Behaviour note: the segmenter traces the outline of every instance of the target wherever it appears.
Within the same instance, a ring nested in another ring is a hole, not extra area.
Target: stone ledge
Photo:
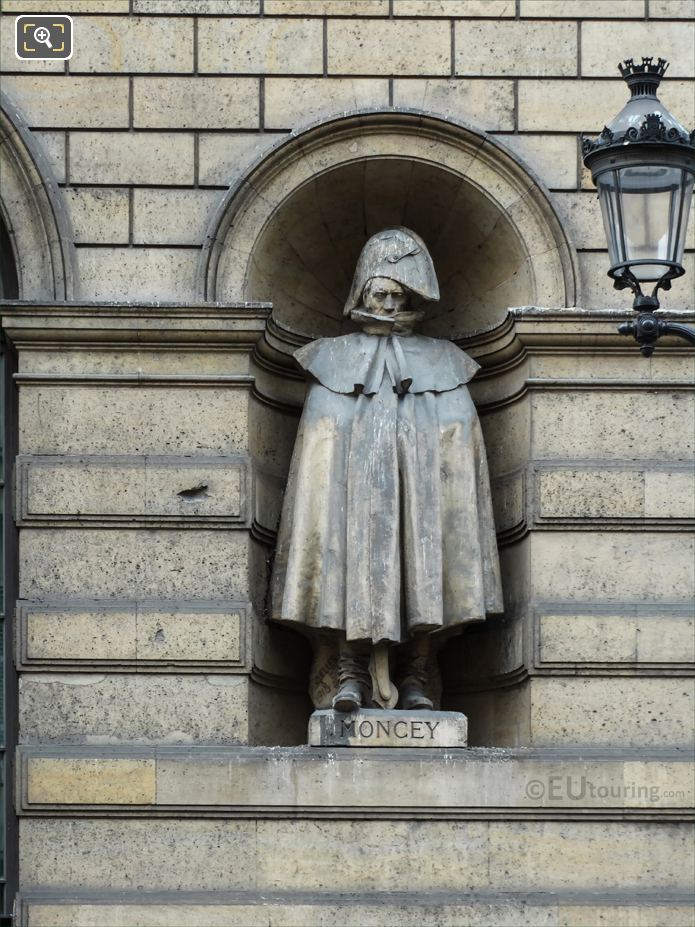
[[[325,892],[158,892],[80,893],[24,892],[18,898],[18,927],[68,927],[77,923],[108,924],[112,927],[148,927],[162,924],[185,923],[193,927],[263,927],[270,923],[299,924],[308,927],[365,927],[372,924],[387,927],[454,927],[463,923],[473,927],[488,927],[493,923],[516,927],[583,927],[602,924],[660,927],[690,927],[692,897],[669,891],[654,893],[567,893],[547,892],[469,893],[420,891],[412,895],[402,892],[331,893]]]
[[[175,811],[177,816],[274,817],[293,816],[338,818],[477,819],[591,819],[635,817],[658,820],[690,820],[695,789],[694,774],[690,751],[637,749],[624,751],[472,748],[462,749],[297,748],[133,747],[58,747],[20,746],[17,806],[21,815],[71,815],[98,812],[150,815]],[[155,788],[147,801],[133,798],[127,781],[134,761],[145,762]]]

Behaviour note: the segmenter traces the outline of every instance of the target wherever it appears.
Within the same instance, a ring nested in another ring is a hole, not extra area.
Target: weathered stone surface
[[[451,61],[451,39],[449,22],[433,20],[411,21],[412,20],[374,20],[367,22],[363,20],[329,20],[327,29],[328,69],[329,74],[410,75],[446,75],[450,73]],[[413,48],[417,48],[417,54],[412,53]]]
[[[194,177],[193,153],[194,149],[193,135],[185,133],[149,132],[145,134],[92,132],[72,133],[70,140],[70,177],[73,183],[96,183],[112,185],[127,184],[160,184],[165,185],[192,184]]]
[[[204,240],[206,231],[213,212],[222,197],[219,192],[196,189],[191,190],[136,189],[133,193],[133,239],[136,244],[156,244],[201,245]]]
[[[60,14],[95,13],[115,13],[128,14],[130,0],[61,0],[60,7]],[[28,0],[3,0],[3,13],[46,13],[50,14],[56,12],[56,4],[51,0],[33,0],[29,6]]]
[[[333,78],[326,79],[268,78],[266,82],[265,105],[265,123],[269,129],[289,129],[314,121],[322,116],[369,106],[388,105],[388,81],[384,79],[367,79]]]
[[[234,183],[250,164],[275,144],[285,137],[284,133],[217,133],[207,134],[201,133],[199,137],[199,182],[201,186],[218,186],[226,188]]]
[[[690,18],[695,17],[695,0],[650,0],[650,18]]]
[[[393,11],[395,16],[441,16],[474,17],[480,16],[491,17],[514,17],[516,12],[515,5],[515,0],[393,0]]]
[[[538,175],[545,185],[551,189],[577,189],[577,140],[575,135],[509,134],[501,134],[495,138],[509,148],[527,164]]]
[[[323,29],[320,20],[276,19],[218,19],[210,18],[199,21],[198,39],[199,69],[201,73],[266,73],[323,74]]]
[[[642,18],[644,14],[644,0],[590,0],[590,5],[582,0],[563,0],[562,4],[554,0],[520,0],[520,12],[522,17],[570,18],[568,19],[583,18],[587,16],[598,19],[629,18]]]
[[[128,78],[60,76],[56,75],[8,75],[3,77],[3,89],[19,107],[30,126],[42,128],[57,127],[106,128],[122,128],[128,126]]]
[[[193,18],[181,17],[157,17],[137,16],[115,19],[107,17],[91,16],[76,20],[75,29],[80,38],[76,45],[70,64],[71,72],[97,72],[101,71],[138,73],[154,71],[159,72],[193,72]]]
[[[535,745],[558,745],[565,743],[607,745],[654,745],[666,743],[686,746],[693,741],[693,682],[692,678],[625,677],[603,678],[545,678],[533,679],[531,687],[531,742]]]
[[[693,616],[686,613],[671,614],[666,608],[662,612],[656,609],[650,614],[611,614],[604,612],[597,614],[566,613],[562,614],[543,614],[539,616],[539,658],[544,663],[650,663],[682,663],[695,661],[695,639],[693,635]]]
[[[233,15],[237,14],[254,15],[259,13],[261,0],[133,0],[133,13],[154,14],[170,14],[219,15],[226,14]]]
[[[435,747],[442,748],[465,747],[467,742],[467,726],[465,716],[459,713],[427,711],[412,711],[363,709],[357,712],[345,714],[328,710],[314,711],[309,722],[309,744],[314,746],[377,747]]]
[[[491,924],[503,924],[507,927],[584,927],[588,924],[610,924],[614,927],[691,927],[691,907],[687,902],[671,904],[662,902],[616,904],[612,901],[587,903],[564,903],[558,900],[536,901],[534,897],[508,895],[505,900],[479,898],[475,901],[453,901],[449,893],[442,896],[426,892],[418,899],[398,901],[389,896],[355,902],[355,898],[336,895],[312,902],[287,897],[282,901],[270,902],[266,896],[258,895],[248,904],[186,904],[181,902],[105,904],[32,900],[27,903],[29,927],[76,927],[89,924],[107,924],[111,927],[158,927],[162,924],[185,923],[194,927],[267,927],[269,920],[290,927],[379,927],[394,925],[401,927],[487,927]]]
[[[188,128],[213,129],[256,128],[259,123],[259,83],[257,78],[193,77],[169,77],[164,78],[154,77],[139,77],[134,79],[134,112],[133,119],[135,128]]]
[[[90,663],[153,667],[170,668],[172,664],[224,664],[224,669],[243,666],[246,633],[245,610],[230,604],[192,602],[173,605],[132,602],[117,604],[102,602],[53,605],[21,602],[17,609],[20,663],[27,666],[81,663],[87,668]]]
[[[333,16],[388,15],[389,9],[389,0],[265,0],[264,7],[265,15],[328,15]]]
[[[66,165],[65,152],[66,132],[58,131],[35,131],[32,133],[39,143],[49,163],[57,182],[64,183],[66,179]]]
[[[453,78],[441,79],[395,79],[394,84],[394,105],[416,108],[466,121],[490,131],[512,129],[514,122],[514,97],[512,81],[487,80],[469,81]]]
[[[129,240],[130,200],[128,190],[97,187],[75,187],[64,191],[70,214],[76,242],[83,244],[127,244]]]
[[[244,389],[234,388],[201,387],[191,384],[183,391],[160,386],[137,390],[124,389],[118,386],[78,387],[59,390],[48,387],[23,387],[20,397],[20,452],[39,454],[171,454],[197,456],[244,452],[248,444],[247,424],[248,396]]]
[[[244,592],[247,582],[248,542],[244,532],[201,531],[102,529],[44,529],[25,528],[20,539],[20,597],[30,599],[70,597],[103,598],[114,596],[123,598],[140,597],[223,599]]]
[[[480,821],[275,820],[253,821],[195,820],[57,820],[27,819],[22,822],[22,865],[27,884],[62,890],[75,889],[204,890],[312,891],[405,892],[479,890],[534,891],[580,891],[689,890],[692,882],[692,862],[687,831],[673,824],[640,822]],[[109,855],[102,852],[105,843],[112,849]],[[77,853],[83,864],[73,865]]]
[[[22,743],[159,744],[238,744],[248,742],[248,677],[241,675],[188,675],[126,674],[118,675],[25,673],[20,683],[19,738]]]
[[[80,249],[81,293],[84,298],[98,301],[123,300],[170,300],[193,301],[196,293],[195,275],[200,250],[196,248],[185,249],[108,247],[94,248],[86,247]]]
[[[55,521],[67,517],[106,520],[113,515],[147,519],[166,518],[215,517],[241,524],[246,518],[247,475],[244,461],[239,458],[212,458],[196,461],[188,459],[147,457],[81,458],[19,457],[18,468],[18,517],[23,520]]]
[[[456,50],[455,71],[460,75],[531,76],[535,77],[552,76],[572,76],[576,75],[577,27],[574,23],[541,23],[517,21],[513,22],[483,20],[479,22],[464,21],[456,23]]]
[[[27,795],[30,802],[38,805],[70,802],[76,804],[151,805],[155,804],[155,761],[147,759],[108,759],[104,758],[74,759],[33,757],[27,766]]]
[[[695,23],[662,23],[646,22],[621,24],[619,29],[607,30],[602,22],[587,22],[582,25],[581,75],[590,76],[611,76],[615,74],[614,61],[637,56],[636,50],[646,48],[649,43],[667,50],[669,64],[668,77],[695,77]],[[676,112],[677,118],[683,117]]]

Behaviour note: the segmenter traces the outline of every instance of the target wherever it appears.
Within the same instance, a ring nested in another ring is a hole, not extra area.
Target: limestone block
[[[695,17],[695,0],[651,0],[650,5],[650,19],[669,18],[690,18]]]
[[[61,131],[34,131],[33,135],[38,141],[58,183],[65,183],[66,177],[66,168],[65,151],[66,133]]]
[[[27,667],[92,663],[170,670],[172,665],[204,669],[206,665],[215,664],[217,671],[245,667],[246,608],[232,603],[161,603],[125,602],[118,604],[96,601],[82,604],[62,603],[58,605],[20,602],[17,607],[19,646],[18,663]]]
[[[687,602],[693,594],[693,578],[695,555],[692,538],[687,534],[632,532],[538,532],[532,535],[532,563],[534,591],[539,600],[553,602],[620,602],[624,601],[665,602]],[[645,563],[660,563],[660,570],[645,570]]]
[[[264,7],[264,15],[297,15],[368,16],[389,15],[389,0],[265,0]]]
[[[641,746],[667,744],[687,746],[693,740],[693,680],[677,678],[624,677],[610,678],[557,678],[546,677],[534,679],[531,686],[531,743],[535,745],[558,745],[569,742],[579,744]]]
[[[268,78],[265,84],[265,126],[270,129],[288,129],[312,122],[331,114],[367,107],[388,106],[388,81],[384,79],[326,79]]]
[[[489,17],[514,17],[516,13],[515,6],[515,0],[393,0],[393,12],[395,16],[441,16],[474,17],[480,16]]]
[[[670,63],[668,77],[695,77],[695,23],[657,23],[651,22],[625,23],[615,30],[606,30],[605,25],[599,22],[587,22],[582,25],[581,75],[590,76],[614,76],[614,61],[632,57],[639,59],[642,55],[651,53],[643,51],[650,43],[652,47],[662,48]]]
[[[127,744],[179,743],[236,744],[248,742],[248,678],[243,675],[209,675],[117,674],[111,675],[26,673],[20,682],[19,742]]]
[[[216,132],[212,134],[200,133],[199,138],[199,185],[204,186],[220,186],[226,188],[233,184],[250,165],[271,147],[285,137],[285,133],[247,133],[229,134]]]
[[[540,469],[536,473],[537,517],[541,519],[552,518],[611,518],[639,517],[644,514],[644,471],[625,470],[560,468],[551,470]]]
[[[464,20],[456,23],[456,49],[455,70],[458,75],[533,76],[576,76],[577,44],[577,25],[573,23],[562,23],[481,20],[474,22]]]
[[[628,92],[623,80],[603,81],[586,79],[579,81],[541,80],[524,80],[519,80],[519,130],[523,132],[530,131],[555,131],[559,125],[566,131],[576,131],[593,135],[599,133],[606,121],[622,109],[628,97]],[[688,81],[665,81],[659,92],[660,100],[683,122],[689,124],[693,122],[694,108],[692,86]]]
[[[17,616],[22,626],[19,632],[24,644],[20,662],[77,660],[110,661],[135,661],[137,657],[137,617],[136,610],[125,605],[119,607],[110,604],[70,607],[55,607],[20,603],[17,609]]]
[[[529,166],[546,186],[552,189],[575,189],[577,185],[577,141],[575,135],[511,134],[501,134],[496,136],[496,141],[501,142]]]
[[[603,249],[606,245],[606,241],[598,198],[596,192],[587,192],[557,193],[552,196],[561,220],[569,232],[575,247],[585,249]]]
[[[130,184],[192,185],[194,178],[193,152],[194,148],[193,135],[185,133],[154,132],[145,134],[129,133],[80,132],[70,136],[70,178],[73,183],[97,183],[107,185]]]
[[[133,520],[174,518],[184,523],[192,518],[222,519],[229,524],[243,524],[247,519],[247,472],[245,462],[238,458],[193,459],[144,457],[43,457],[18,457],[16,470],[18,523],[34,522],[51,525],[63,518],[109,522],[112,516],[131,524]]]
[[[396,106],[417,108],[470,123],[489,131],[512,129],[514,124],[513,82],[509,81],[468,81],[455,78],[442,79],[398,79],[394,81],[393,99]]]
[[[480,415],[491,478],[501,476],[527,464],[530,452],[530,403],[520,402]]]
[[[521,17],[562,18],[579,19],[587,17],[602,19],[629,18],[643,18],[645,11],[645,0],[591,0],[588,4],[583,0],[563,0],[562,4],[554,0],[520,0],[520,13]]]
[[[42,61],[22,60],[17,58],[15,52],[15,18],[1,13],[10,13],[6,8],[7,4],[3,4],[3,8],[0,12],[0,60],[2,64],[4,82],[10,73],[64,73],[65,61]],[[25,12],[26,3],[22,2],[21,12]]]
[[[193,301],[196,295],[195,276],[199,254],[199,249],[131,248],[122,247],[104,248],[86,248],[80,249],[80,292],[82,298],[94,300],[150,300]]]
[[[671,518],[695,518],[695,472],[690,468],[682,471],[645,471],[644,477],[645,483],[645,513],[648,517]]]
[[[92,13],[116,13],[127,14],[129,10],[129,0],[62,0],[59,6],[61,14]],[[56,4],[51,0],[34,0],[30,3],[26,0],[3,0],[3,13],[56,13]]]
[[[121,821],[90,819],[59,821],[47,819],[28,819],[21,822],[20,845],[20,868],[24,884],[60,888],[81,888],[102,891],[110,889],[165,890],[246,890],[257,883],[254,857],[256,821],[144,820]]]
[[[247,540],[240,532],[153,530],[54,529],[48,530],[26,528],[20,540],[20,597],[29,599],[135,597],[142,598],[223,599],[231,594],[243,595],[246,588],[247,566]]]
[[[139,128],[193,128],[210,129],[257,128],[259,121],[259,81],[255,78],[237,78],[171,77],[164,78],[154,77],[139,77],[134,79],[134,127]]]
[[[20,74],[22,75],[3,75],[3,89],[18,107],[30,126],[42,128],[57,127],[110,128],[126,128],[129,122],[128,103],[128,79],[118,77],[90,77]]]
[[[148,759],[74,759],[39,757],[32,757],[27,766],[27,793],[29,801],[39,805],[61,803],[127,805],[155,805],[155,761]]]
[[[695,661],[695,645],[692,615],[679,613],[673,614],[666,608],[661,612],[655,611],[650,614],[580,614],[572,613],[540,615],[538,627],[539,637],[539,658],[541,663],[682,663]]]
[[[154,14],[173,14],[218,15],[226,14],[257,15],[260,11],[260,0],[133,0],[133,13]]]
[[[449,75],[451,65],[451,38],[449,22],[430,20],[374,20],[367,22],[363,20],[327,21],[328,72],[333,74],[416,75]]]
[[[67,203],[76,242],[98,244],[127,244],[129,240],[130,199],[128,189],[100,187],[77,187],[66,189],[63,194]]]
[[[213,72],[217,73],[310,74],[323,74],[323,28],[320,20],[274,19],[217,19],[211,18],[199,21],[198,32],[198,65],[200,73]]]
[[[70,73],[103,71],[136,73],[157,72],[193,72],[193,18],[180,17],[156,18],[134,16],[120,19],[110,17],[90,16],[75,21],[75,31],[81,38],[76,44],[70,64]]]
[[[138,390],[115,387],[73,387],[63,391],[44,387],[24,387],[20,394],[20,452],[44,454],[99,454],[103,453],[213,455],[244,451],[248,441],[246,420],[248,397],[243,389],[203,388],[191,385],[184,390],[156,387]]]
[[[459,713],[434,711],[414,712],[391,710],[364,709],[354,713],[344,714],[328,710],[314,711],[309,722],[309,744],[314,746],[375,747],[387,748],[420,747],[428,748],[437,747],[445,748],[465,747],[467,743],[467,726],[465,716]]]
[[[342,900],[336,894],[312,903],[287,901],[273,903],[259,895],[250,903],[227,904],[141,903],[88,903],[29,900],[26,904],[30,927],[73,927],[90,924],[107,924],[111,927],[158,927],[162,924],[184,923],[196,927],[265,927],[270,922],[292,927],[315,925],[322,927],[383,927],[391,924],[406,927],[487,927],[491,924],[503,924],[507,927],[584,927],[609,923],[613,927],[692,927],[691,905],[638,901],[630,905],[600,904],[530,901],[527,895],[517,898],[511,894],[503,901],[482,898],[469,902],[440,898],[428,893],[424,897],[399,901],[383,897],[373,904],[352,899]]]
[[[571,390],[564,392],[535,393],[532,398],[532,437],[533,455],[536,459],[565,456],[573,458],[630,459],[688,460],[692,454],[695,444],[695,417],[693,413],[693,397],[684,391],[641,390],[635,389],[616,392]]]
[[[20,373],[75,375],[123,375],[127,376],[176,375],[201,375],[218,377],[232,375],[249,376],[249,356],[240,352],[226,351],[189,350],[182,352],[176,349],[144,348],[134,346],[121,349],[91,350],[87,352],[65,348],[24,354],[19,363]]]
[[[191,190],[135,189],[133,193],[133,239],[136,244],[157,244],[202,245],[209,222],[222,197],[217,191]]]

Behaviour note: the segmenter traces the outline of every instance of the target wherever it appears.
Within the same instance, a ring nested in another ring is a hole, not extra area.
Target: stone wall
[[[19,595],[15,615],[15,662],[20,674],[16,809],[21,821],[18,922],[31,927],[167,924],[360,924],[679,925],[689,923],[692,799],[693,451],[692,360],[680,342],[665,340],[647,362],[615,326],[631,315],[625,294],[612,290],[598,204],[580,157],[579,134],[599,132],[628,96],[615,68],[620,57],[662,54],[672,62],[661,98],[686,126],[695,124],[694,0],[90,0],[64,0],[59,10],[75,17],[75,52],[68,64],[17,62],[12,48],[16,12],[56,12],[53,0],[4,0],[0,20],[3,78],[2,206],[18,252],[22,304],[2,306],[4,335],[17,355],[18,416],[14,514],[19,534]],[[426,237],[445,285],[430,333],[456,339],[483,367],[472,388],[487,442],[505,590],[505,614],[471,630],[442,655],[445,707],[466,711],[473,750],[411,753],[304,748],[309,651],[301,639],[264,623],[269,557],[304,388],[290,351],[314,336],[339,332],[341,282],[367,234],[401,220]],[[692,324],[693,288],[678,280],[663,305]],[[693,281],[695,225],[691,217],[685,281]]]

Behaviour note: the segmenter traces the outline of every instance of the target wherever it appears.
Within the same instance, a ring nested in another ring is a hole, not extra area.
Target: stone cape
[[[502,611],[502,596],[489,483],[481,428],[466,385],[478,366],[452,343],[415,335],[405,338],[357,334],[317,341],[296,352],[297,359],[315,378],[309,389],[294,450],[284,502],[272,581],[272,619],[315,629],[343,630],[348,639],[402,642],[416,630],[433,631],[451,629]]]

